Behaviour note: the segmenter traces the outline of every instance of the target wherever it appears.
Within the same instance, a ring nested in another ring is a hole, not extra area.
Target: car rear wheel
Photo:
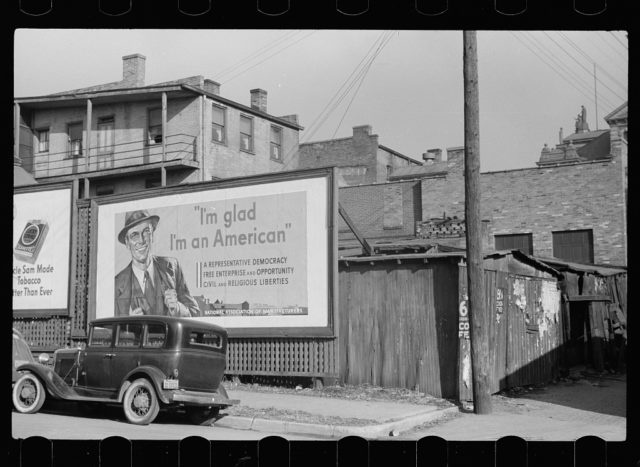
[[[30,414],[38,412],[44,403],[46,395],[44,387],[38,378],[31,373],[24,373],[16,382],[13,388],[12,394],[13,404],[17,411],[21,413]]]
[[[217,418],[220,409],[217,405],[213,407],[186,407],[186,413],[189,420],[192,424],[201,425],[210,425]]]
[[[151,383],[147,379],[141,378],[132,382],[124,394],[123,403],[124,412],[127,419],[130,423],[141,425],[146,425],[150,423],[155,419],[159,412],[159,402],[155,391]]]

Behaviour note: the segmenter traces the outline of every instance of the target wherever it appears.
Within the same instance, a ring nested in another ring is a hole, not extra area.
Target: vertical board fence
[[[450,260],[426,261],[416,260],[363,262],[342,261],[339,274],[340,296],[339,310],[340,374],[341,380],[349,384],[367,384],[420,390],[438,397],[448,397],[456,393],[457,317],[457,266]]]

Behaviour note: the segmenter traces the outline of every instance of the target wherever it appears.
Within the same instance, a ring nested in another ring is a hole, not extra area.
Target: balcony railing
[[[197,161],[197,137],[185,134],[166,135],[166,152],[163,160],[162,143],[149,144],[147,140],[114,144],[107,150],[93,146],[88,149],[83,147],[80,155],[74,155],[70,148],[62,152],[37,153],[29,156],[21,156],[23,167],[27,170],[36,178],[71,175],[76,174],[88,174],[106,170],[153,164],[168,163],[177,161],[188,162]]]

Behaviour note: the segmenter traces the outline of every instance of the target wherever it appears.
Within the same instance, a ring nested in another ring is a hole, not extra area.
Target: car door
[[[115,389],[112,383],[111,373],[112,359],[114,355],[114,345],[115,324],[108,323],[106,324],[98,324],[92,325],[88,344],[83,352],[82,367],[80,385],[93,392],[95,396],[107,396]]]
[[[111,381],[112,387],[120,388],[122,381],[129,372],[140,365],[140,349],[142,341],[143,329],[143,322],[128,322],[118,324],[116,332],[116,337],[113,355],[111,362]]]

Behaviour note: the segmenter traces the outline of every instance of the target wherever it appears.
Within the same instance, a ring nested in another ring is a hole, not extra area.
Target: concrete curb
[[[282,433],[315,435],[331,437],[360,436],[366,438],[373,438],[386,436],[392,431],[402,432],[425,423],[433,421],[443,417],[448,414],[459,412],[458,406],[432,410],[395,420],[378,424],[358,426],[352,425],[337,425],[308,423],[279,420],[271,420],[254,417],[226,416],[214,422],[213,426],[277,433]]]

